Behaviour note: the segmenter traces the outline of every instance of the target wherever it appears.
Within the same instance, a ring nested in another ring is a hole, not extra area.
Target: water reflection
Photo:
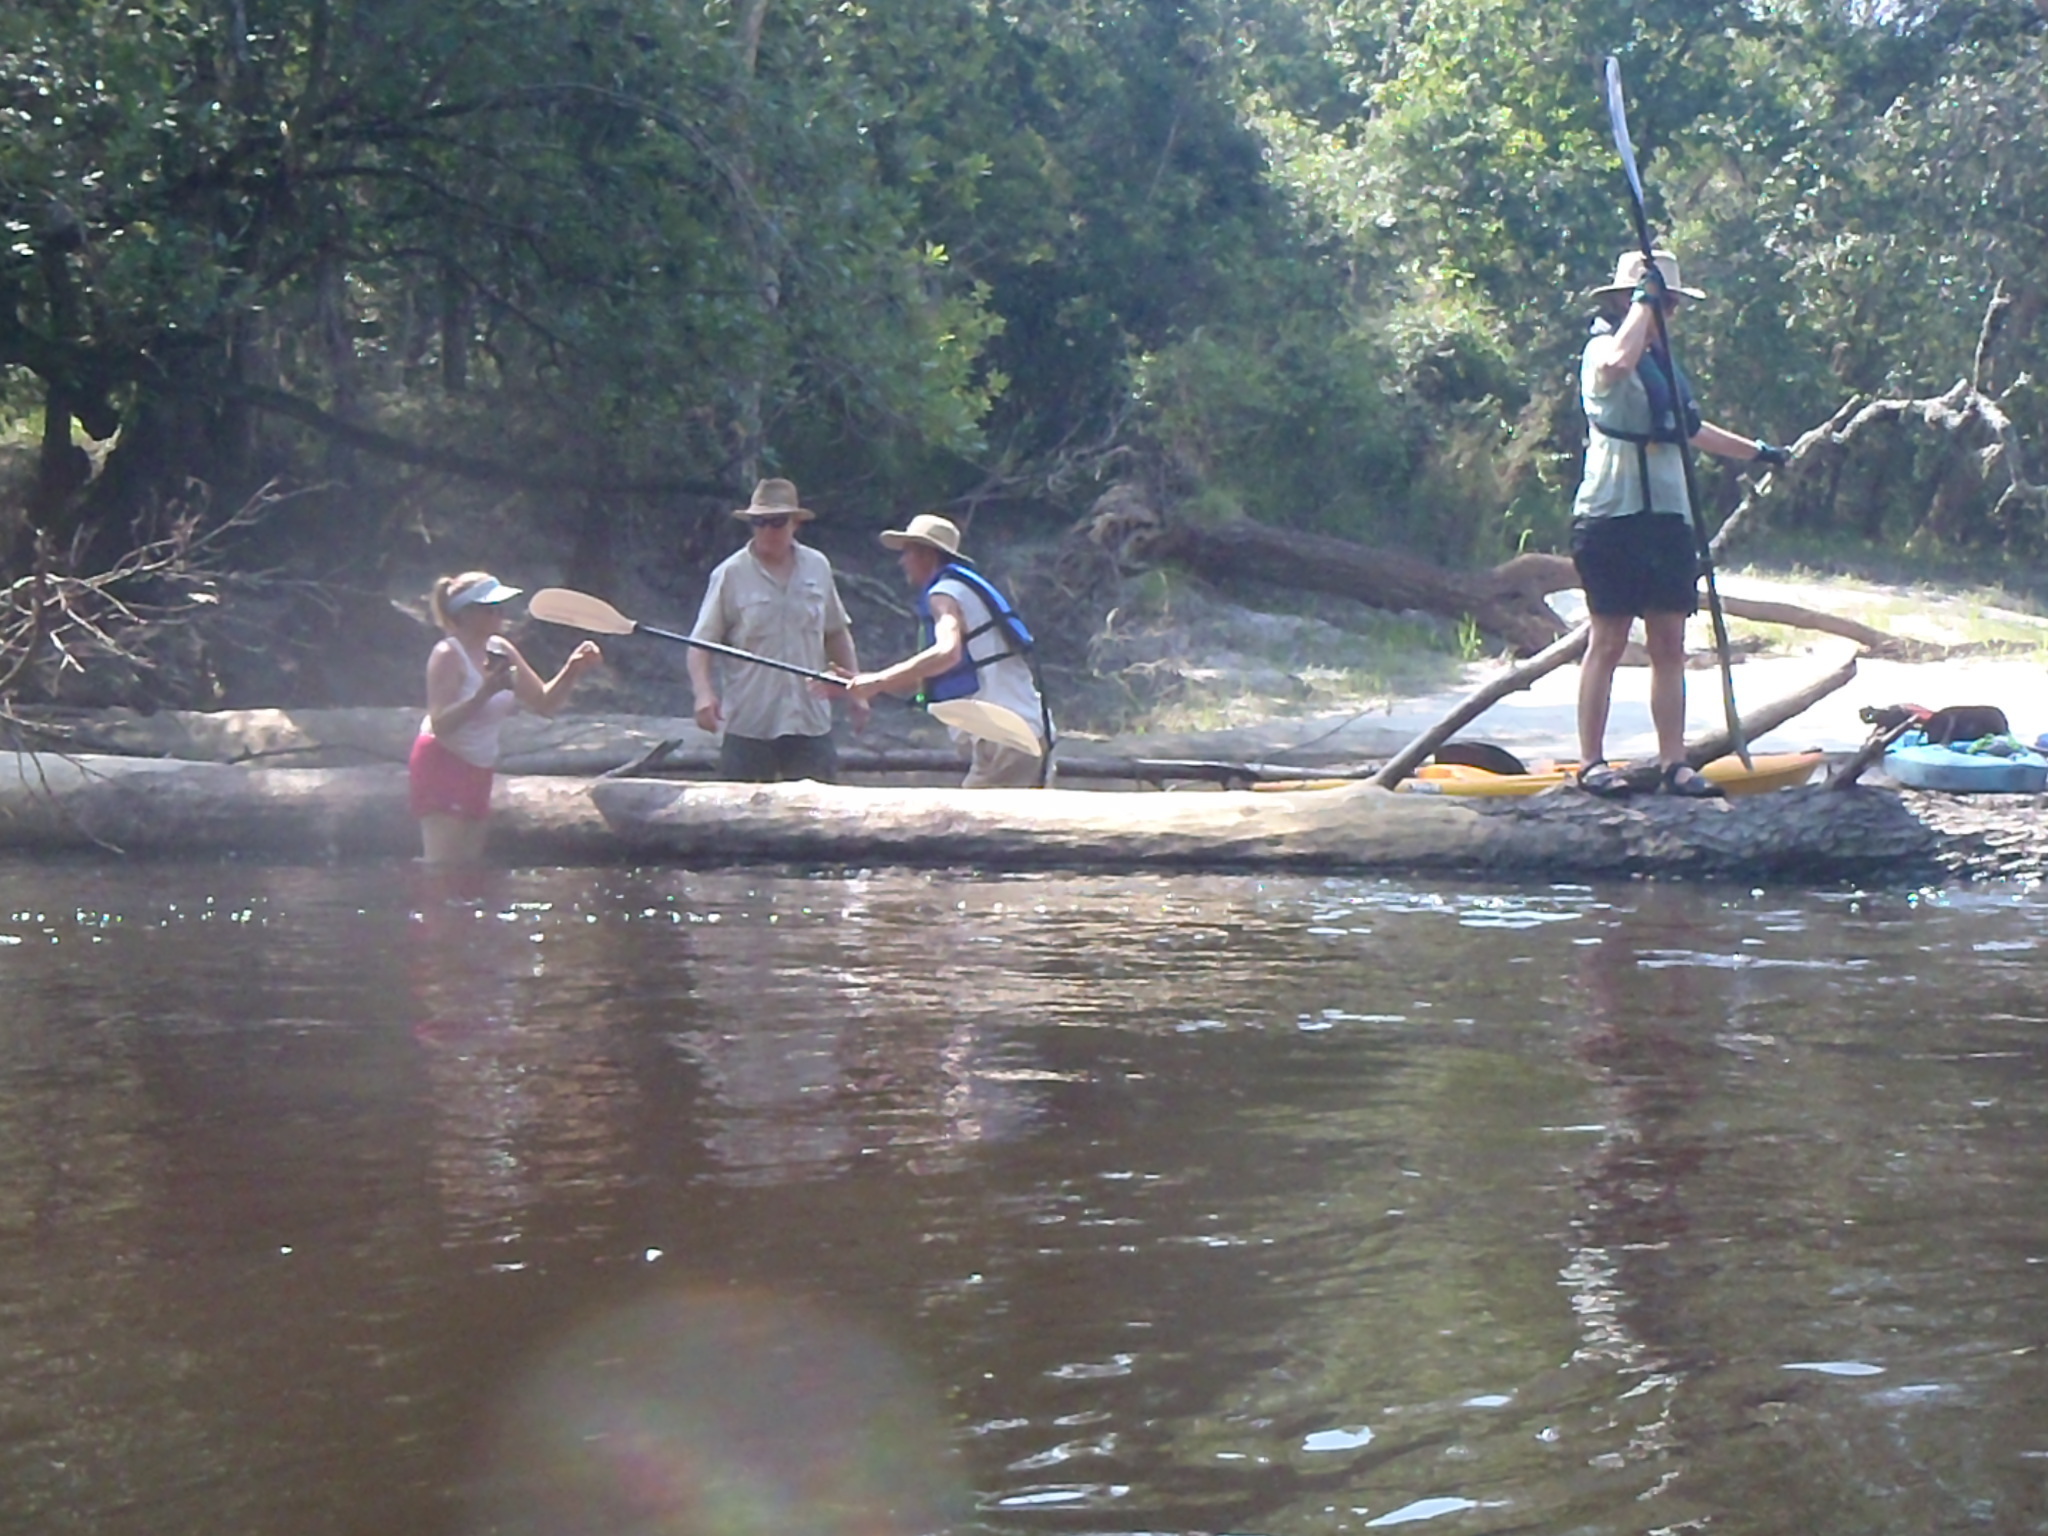
[[[1596,1083],[1600,1115],[1591,1152],[1575,1177],[1583,1209],[1572,1218],[1572,1249],[1562,1275],[1582,1337],[1572,1363],[1612,1377],[1618,1396],[1615,1413],[1629,1424],[1626,1443],[1597,1453],[1591,1464],[1615,1472],[1637,1462],[1668,1469],[1680,1444],[1672,1416],[1686,1379],[1711,1364],[1709,1341],[1688,1335],[1686,1268],[1697,1252],[1683,1190],[1714,1150],[1694,1128],[1690,1112],[1703,1094],[1712,1028],[1691,972],[1661,973],[1643,962],[1692,936],[1695,903],[1669,889],[1651,886],[1629,905],[1602,915],[1595,932],[1577,939],[1575,971],[1583,1007],[1570,1047]],[[1668,1496],[1679,1473],[1674,1469],[1647,1488],[1642,1497]]]
[[[510,1250],[524,1234],[524,1212],[546,1194],[601,1202],[627,1178],[619,1155],[639,1107],[636,1080],[615,1060],[604,1015],[548,1007],[551,971],[587,962],[589,945],[576,924],[558,922],[553,901],[519,899],[501,871],[419,868],[405,871],[413,886],[405,938],[416,1041],[434,1118],[430,1158],[433,1180],[454,1240],[500,1245],[494,1265],[515,1268],[527,1261]]]
[[[989,1021],[1044,1007],[1048,1000],[978,964],[986,934],[965,914],[936,914],[919,885],[877,898],[869,880],[755,885],[712,877],[673,875],[652,880],[647,893],[694,914],[659,961],[661,973],[688,990],[688,1013],[673,1020],[665,1038],[698,1075],[704,1143],[728,1178],[750,1182],[828,1176],[887,1149],[903,1152],[916,1172],[936,1172],[954,1165],[974,1145],[1020,1134],[1034,1116],[1036,1067],[991,1034]]]
[[[1894,1532],[2040,1525],[2048,1265],[2048,1046],[2043,905],[2027,891],[1917,896],[1620,886],[1474,890],[1385,881],[503,870],[451,888],[401,866],[328,869],[16,867],[0,948],[11,1010],[0,1032],[0,1529],[126,1533],[465,1531],[483,1435],[573,1341],[676,1296],[772,1298],[885,1347],[933,1390],[976,1497],[962,1531],[1330,1532],[1381,1528]]]

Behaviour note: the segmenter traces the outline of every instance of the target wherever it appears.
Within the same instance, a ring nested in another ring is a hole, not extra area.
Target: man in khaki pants
[[[1037,787],[1046,782],[1051,724],[1029,660],[1030,636],[1006,599],[960,552],[961,533],[952,521],[936,514],[919,514],[903,529],[881,533],[881,543],[897,551],[906,580],[916,594],[924,648],[885,670],[850,676],[847,692],[863,701],[880,691],[907,695],[921,691],[933,704],[969,699],[1019,721],[1037,741],[1036,752],[974,736],[964,787]]]

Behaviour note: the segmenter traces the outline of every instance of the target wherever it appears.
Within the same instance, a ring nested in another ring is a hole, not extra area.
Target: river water
[[[412,866],[8,865],[0,920],[0,1531],[126,1534],[888,1536],[892,1533],[1777,1532],[2048,1532],[2048,899],[2023,888],[1877,894],[1623,884],[1505,889],[1370,879],[542,870],[437,882]]]

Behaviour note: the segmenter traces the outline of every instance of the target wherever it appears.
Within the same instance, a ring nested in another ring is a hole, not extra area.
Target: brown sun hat
[[[1589,291],[1593,297],[1632,293],[1641,281],[1648,267],[1641,249],[1632,249],[1622,253],[1617,262],[1613,281]],[[1682,286],[1678,259],[1669,251],[1659,250],[1654,253],[1659,271],[1664,279],[1667,290],[1693,300],[1704,300],[1707,296],[1703,291]]]
[[[792,517],[799,521],[813,520],[815,514],[800,504],[796,485],[787,479],[769,478],[757,482],[748,507],[733,510],[732,517],[743,520],[777,516]]]

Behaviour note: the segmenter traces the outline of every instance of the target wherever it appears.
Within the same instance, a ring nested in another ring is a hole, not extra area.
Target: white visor
[[[486,575],[467,586],[450,593],[445,601],[445,610],[451,613],[475,604],[498,604],[520,595],[521,589],[503,584],[493,576]]]

